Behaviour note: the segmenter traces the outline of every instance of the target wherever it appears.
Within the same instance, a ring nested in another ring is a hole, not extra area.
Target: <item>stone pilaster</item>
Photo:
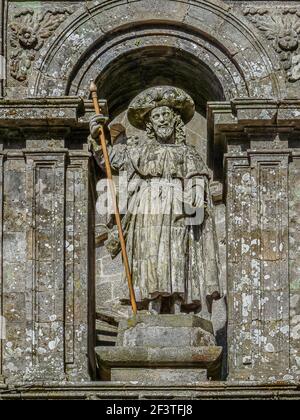
[[[66,371],[69,378],[78,379],[78,376],[87,380],[86,374],[88,366],[94,363],[93,357],[87,358],[87,354],[91,354],[95,346],[94,336],[95,332],[94,273],[94,262],[93,258],[94,252],[94,214],[95,202],[93,196],[93,187],[90,183],[90,169],[89,154],[85,152],[74,152],[69,154],[69,162],[66,175],[66,198],[65,253],[65,275],[66,281],[65,288],[65,355]]]
[[[28,293],[27,279],[32,279],[32,261],[27,260],[27,241],[28,223],[26,209],[26,169],[24,153],[20,150],[5,152],[3,171],[3,190],[4,194],[3,211],[3,254],[2,285],[3,295],[2,301],[3,307],[3,315],[6,320],[6,339],[3,343],[2,364],[3,375],[7,378],[23,376],[27,364],[31,366],[33,356],[31,352],[32,348],[28,342],[33,340],[32,325],[29,320],[29,306],[31,306],[31,285]]]
[[[297,160],[299,146],[295,140],[299,129],[299,121],[297,117],[297,104],[256,101],[237,101],[227,105],[211,107],[211,117],[215,124],[213,136],[214,140],[211,154],[216,164],[221,161],[219,154],[224,154],[224,181],[226,185],[227,229],[227,250],[228,336],[229,380],[285,380],[298,379],[300,371],[299,356],[299,343],[297,336],[299,329],[299,289],[296,275],[298,271],[297,260],[298,248],[295,244],[297,239],[298,203],[296,188],[299,182],[299,174]]]
[[[65,163],[66,157],[65,153],[46,152],[33,154],[29,151],[26,155],[26,174],[27,214],[29,226],[27,248],[27,259],[32,262],[32,279],[27,277],[27,291],[33,290],[31,297],[32,319],[29,328],[32,333],[33,372],[34,377],[60,380],[64,379],[64,365],[63,361],[64,347],[64,231]]]
[[[0,362],[1,372],[7,382],[59,381],[84,381],[94,377],[95,365],[94,348],[95,344],[94,263],[94,215],[95,199],[90,157],[87,147],[88,119],[84,117],[85,109],[91,106],[75,98],[45,100],[28,100],[20,102],[3,101],[0,105],[1,148],[0,171],[0,242],[3,246],[0,250],[0,286],[1,294],[0,312],[7,320],[7,338],[1,342]]]
[[[227,155],[228,163],[227,183],[228,193],[227,199],[228,243],[228,293],[230,305],[229,320],[229,364],[242,379],[258,379],[257,375],[278,377],[289,374],[290,323],[289,315],[288,216],[288,167],[290,151],[248,151],[248,157]]]
[[[0,314],[1,318],[0,322],[2,323],[0,326],[0,335],[1,333],[0,340],[0,382],[4,381],[3,380],[3,347],[4,337],[1,335],[3,334],[4,336],[6,325],[3,325],[4,321],[3,306],[2,301],[3,303],[3,163],[4,157],[2,153],[0,156]]]

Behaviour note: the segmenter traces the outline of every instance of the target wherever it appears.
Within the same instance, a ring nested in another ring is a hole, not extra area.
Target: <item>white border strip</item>
[[[0,80],[5,80],[6,78],[6,61],[4,56],[0,55]]]
[[[2,316],[0,316],[0,340],[5,340],[6,338],[6,319]]]

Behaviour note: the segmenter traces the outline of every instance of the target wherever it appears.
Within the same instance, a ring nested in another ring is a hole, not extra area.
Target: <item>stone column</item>
[[[299,220],[295,213],[297,198],[293,184],[300,182],[294,156],[299,146],[293,140],[298,129],[298,119],[293,117],[293,109],[294,105],[290,104],[289,121],[279,120],[285,103],[245,101],[240,101],[221,107],[212,106],[210,116],[214,121],[214,147],[211,153],[218,165],[220,161],[217,153],[224,153],[224,180],[226,184],[227,230],[227,246],[228,336],[229,380],[289,380],[299,378],[300,371],[299,344],[295,340],[299,326],[299,308],[295,307],[299,301],[299,288],[294,278],[297,257],[295,219]],[[291,208],[294,214],[291,219]]]
[[[0,254],[1,313],[7,320],[7,338],[2,342],[2,350],[0,354],[1,372],[7,382],[62,381],[84,381],[93,378],[95,333],[94,316],[94,208],[95,204],[89,154],[87,147],[88,124],[79,116],[84,114],[84,104],[77,98],[32,100],[22,103],[0,102],[0,125],[2,132],[1,140],[0,179],[0,233],[3,245]]]

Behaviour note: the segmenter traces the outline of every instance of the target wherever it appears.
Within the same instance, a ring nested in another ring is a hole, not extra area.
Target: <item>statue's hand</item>
[[[199,188],[199,186],[195,186],[192,191],[193,203],[192,202],[193,207],[198,208],[202,208],[204,205],[204,192],[202,188]]]
[[[199,178],[198,179],[190,180],[188,184],[186,185],[185,196],[185,202],[195,209],[204,207],[204,183],[203,179]]]
[[[90,132],[93,139],[98,139],[100,131],[100,129],[104,127],[107,124],[108,120],[104,115],[96,115],[90,119]]]

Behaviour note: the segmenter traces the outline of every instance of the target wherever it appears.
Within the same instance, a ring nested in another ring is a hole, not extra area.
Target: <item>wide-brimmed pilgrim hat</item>
[[[184,91],[178,88],[170,86],[159,86],[157,87],[149,88],[137,96],[131,103],[128,110],[128,119],[131,124],[138,129],[145,130],[148,115],[153,109],[164,106],[168,106],[178,112],[181,116],[184,123],[187,124],[193,117],[195,113],[195,105],[193,99]]]

